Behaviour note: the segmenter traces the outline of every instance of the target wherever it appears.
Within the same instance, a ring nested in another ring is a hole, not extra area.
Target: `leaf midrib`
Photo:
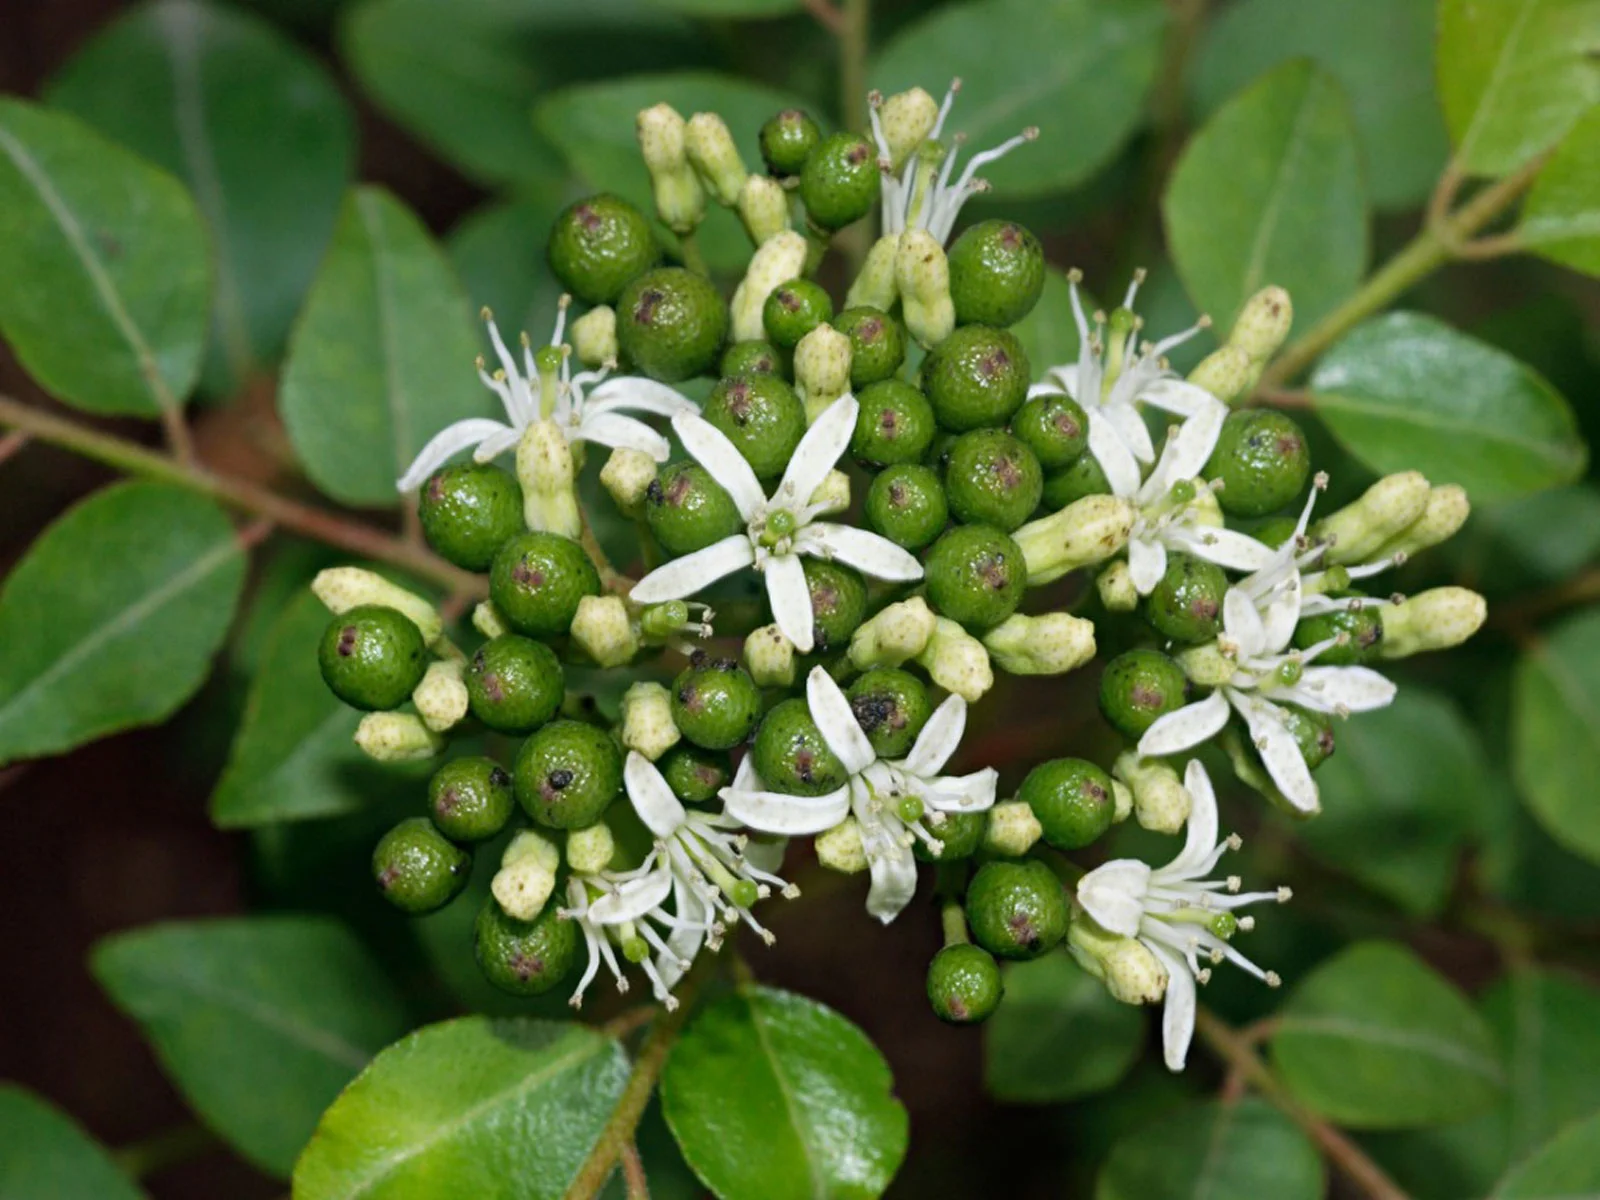
[[[1388,401],[1363,401],[1346,392],[1330,391],[1314,391],[1312,395],[1317,409],[1330,409],[1355,415],[1380,417],[1421,428],[1472,434],[1487,440],[1506,443],[1526,449],[1537,457],[1554,465],[1571,466],[1575,459],[1568,447],[1499,429],[1492,429],[1457,418],[1451,418],[1432,410],[1398,407]]]
[[[1501,54],[1497,57],[1472,118],[1462,136],[1456,155],[1463,161],[1470,160],[1475,141],[1481,134],[1480,124],[1493,109],[1496,95],[1503,83],[1528,20],[1533,10],[1543,0],[1523,0],[1522,6],[1502,45]]]
[[[387,260],[389,249],[382,236],[381,216],[376,209],[376,201],[370,192],[358,194],[357,207],[369,247],[380,342],[384,361],[385,401],[389,414],[395,477],[402,475],[411,461],[406,448],[412,444],[410,416],[406,393],[398,364],[398,348],[392,289]]]
[[[744,1000],[749,1009],[751,1024],[760,1047],[768,1063],[806,1162],[811,1194],[819,1200],[826,1200],[827,1192],[824,1181],[819,1172],[810,1135],[812,1131],[809,1121],[803,1120],[788,1080],[779,1067],[779,1060],[771,1045],[764,1021],[754,998],[745,996]]]
[[[1246,261],[1235,306],[1235,314],[1246,298],[1255,291],[1264,275],[1265,260],[1277,228],[1280,209],[1291,178],[1295,175],[1304,140],[1304,128],[1314,109],[1313,92],[1322,85],[1315,72],[1307,72],[1305,86],[1301,94],[1300,102],[1278,162],[1278,169],[1260,216],[1255,237]]]

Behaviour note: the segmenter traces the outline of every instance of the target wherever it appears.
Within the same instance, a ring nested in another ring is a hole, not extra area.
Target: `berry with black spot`
[[[1022,441],[1000,429],[979,429],[960,435],[950,448],[945,477],[950,510],[962,523],[992,526],[1008,533],[1023,524],[1039,506],[1043,487],[1043,474],[1036,456]]]
[[[892,466],[876,475],[869,487],[865,503],[865,516],[871,529],[906,549],[918,550],[932,542],[944,529],[948,521],[948,503],[944,488],[936,471],[924,465],[911,463]]]
[[[1228,515],[1244,517],[1264,516],[1286,507],[1302,495],[1311,473],[1310,452],[1303,429],[1289,416],[1271,409],[1257,408],[1231,412],[1225,420],[1213,453],[1205,468],[1205,478],[1222,483],[1216,498]]]
[[[1128,651],[1110,661],[1102,676],[1099,700],[1102,712],[1112,725],[1130,739],[1140,738],[1158,718],[1184,706],[1188,693],[1188,680],[1179,664],[1171,658],[1155,650],[1137,649]]]
[[[831,319],[833,312],[832,300],[826,290],[812,280],[797,277],[779,285],[768,294],[763,307],[763,323],[769,340],[780,349],[792,351],[808,333]]]
[[[1009,331],[985,325],[966,325],[959,328],[930,351],[922,366],[922,382],[940,425],[956,433],[983,427],[1004,425],[1026,400],[1031,370],[1027,354],[1019,339]]]
[[[616,301],[616,334],[621,351],[643,375],[669,383],[679,382],[706,372],[716,364],[729,330],[730,318],[727,303],[708,279],[678,266],[654,269],[632,279],[622,290]]]
[[[515,802],[511,775],[491,758],[474,756],[455,759],[434,772],[429,784],[429,808],[435,826],[451,840],[459,842],[480,842],[494,837],[502,830],[513,813]]]
[[[1165,574],[1145,599],[1145,616],[1153,628],[1174,641],[1196,644],[1213,640],[1222,629],[1222,604],[1229,583],[1221,567],[1191,555],[1168,552]]]
[[[850,446],[851,452],[863,465],[878,466],[919,462],[927,452],[937,431],[932,407],[924,394],[914,386],[898,380],[890,379],[866,386],[857,395],[858,415]]]
[[[1066,393],[1046,393],[1027,399],[1012,418],[1011,432],[1034,452],[1044,470],[1050,472],[1062,471],[1077,461],[1087,448],[1088,420],[1083,408]]]
[[[766,787],[774,791],[805,796],[820,796],[835,791],[848,781],[848,772],[824,739],[803,699],[793,698],[781,702],[768,712],[758,728],[751,751],[756,772]]]
[[[532,637],[552,637],[566,634],[583,598],[600,594],[599,574],[590,558],[577,541],[551,532],[527,531],[507,541],[495,556],[490,573],[490,597],[501,616],[514,631]]]
[[[410,915],[421,915],[438,910],[455,898],[465,886],[470,876],[472,855],[450,841],[425,817],[413,817],[400,822],[382,837],[374,850],[371,867],[374,879],[381,893],[391,904]]]
[[[860,572],[842,563],[821,560],[808,556],[801,559],[811,603],[813,617],[814,649],[818,652],[847,646],[851,636],[865,618],[868,596],[866,583]]]
[[[846,690],[846,696],[857,720],[880,758],[896,759],[906,757],[933,711],[926,687],[915,676],[898,668],[875,668],[862,674]]]
[[[364,711],[388,711],[404,703],[421,681],[427,666],[427,650],[421,633],[415,623],[394,608],[364,604],[334,617],[326,628],[319,645],[319,664],[324,681],[339,700]]]
[[[770,375],[738,375],[720,380],[702,407],[702,416],[729,438],[761,479],[770,480],[780,476],[786,468],[807,428],[805,406],[791,386],[779,377]]]
[[[499,990],[518,996],[536,996],[548,992],[569,976],[577,962],[582,938],[576,922],[560,918],[558,906],[551,903],[534,920],[526,921],[511,916],[490,896],[475,921],[473,946],[475,958],[486,979]]]
[[[975,942],[984,949],[1001,958],[1019,960],[1034,959],[1054,948],[1066,935],[1069,912],[1067,896],[1061,883],[1047,865],[1037,860],[995,861],[984,864],[969,883],[965,904],[966,916]]]
[[[952,245],[948,253],[951,295],[958,324],[982,324],[1003,327],[1017,323],[1033,309],[1042,294],[1045,280],[1045,257],[1040,241],[1027,229],[1011,221],[988,220],[969,227]]]
[[[617,745],[605,731],[580,721],[560,720],[548,724],[523,743],[513,769],[515,796],[523,808],[536,823],[550,828],[567,829],[582,828],[596,823],[621,790],[623,758]]]
[[[984,630],[999,624],[1015,611],[1026,587],[1027,569],[1021,549],[1006,533],[988,526],[966,525],[949,529],[932,547],[926,559],[925,574],[928,599],[941,614],[971,629]]]
[[[900,322],[882,310],[869,306],[859,306],[843,310],[832,322],[834,329],[850,337],[852,352],[850,375],[852,388],[857,390],[891,378],[904,362],[907,348],[906,332]]]
[[[611,304],[630,280],[646,272],[658,262],[662,253],[648,218],[628,201],[608,193],[582,199],[563,211],[552,226],[546,252],[551,268],[566,290],[586,302],[594,304]]]
[[[687,805],[707,805],[716,800],[720,790],[731,784],[733,772],[728,752],[709,750],[683,739],[663,754],[655,764],[677,797]]]
[[[1070,466],[1045,476],[1041,502],[1049,511],[1057,511],[1086,496],[1112,494],[1111,486],[1094,454],[1085,451]]]
[[[474,572],[487,570],[500,546],[523,529],[523,498],[520,486],[512,473],[492,464],[471,462],[444,466],[428,478],[419,495],[419,519],[428,545],[452,564]]]
[[[840,229],[866,216],[878,202],[881,190],[881,180],[876,149],[868,139],[854,133],[840,132],[828,136],[818,143],[807,158],[801,171],[799,194],[811,221],[826,232]]]
[[[745,523],[731,497],[698,463],[685,461],[671,464],[662,469],[646,490],[645,516],[650,532],[669,555],[678,556],[693,553],[742,530]]]
[[[761,703],[760,689],[746,670],[732,659],[716,659],[698,652],[674,682],[671,691],[671,710],[675,724],[688,740],[701,747],[713,750],[727,750],[747,740],[760,719]]]
[[[809,157],[821,140],[821,133],[817,124],[806,112],[796,109],[788,109],[778,113],[762,125],[759,135],[759,144],[762,157],[771,175],[781,177],[797,176],[802,172]]]
[[[469,660],[465,675],[471,714],[489,729],[508,734],[527,734],[546,723],[556,714],[564,695],[564,678],[560,661],[548,645],[516,634],[505,634],[482,645]]]
[[[745,375],[765,375],[785,377],[789,370],[785,356],[767,341],[752,340],[732,343],[725,351],[719,365],[719,373],[724,378]]]
[[[959,1025],[980,1023],[988,1018],[998,1006],[1003,994],[1001,975],[994,958],[980,947],[967,943],[958,943],[942,948],[930,963],[926,983],[927,995],[933,1011],[944,1022]]]
[[[1042,763],[1032,769],[1022,783],[1017,798],[1027,804],[1040,823],[1045,841],[1059,850],[1076,850],[1090,845],[1105,833],[1113,822],[1116,808],[1111,778],[1100,767],[1081,759],[1063,758]]]
[[[1364,597],[1352,594],[1344,598],[1346,606],[1334,611],[1304,618],[1296,625],[1292,642],[1297,648],[1306,649],[1331,641],[1343,635],[1345,640],[1325,647],[1317,654],[1317,665],[1334,666],[1368,665],[1379,660],[1384,636],[1380,605],[1363,602]]]

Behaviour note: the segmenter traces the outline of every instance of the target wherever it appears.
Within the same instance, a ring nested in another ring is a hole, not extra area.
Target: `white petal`
[[[906,758],[899,765],[911,775],[930,777],[940,771],[954,754],[964,734],[967,715],[967,702],[960,695],[950,695],[944,700],[927,721]]]
[[[1136,859],[1118,859],[1106,863],[1089,872],[1080,879],[1077,886],[1077,898],[1092,918],[1107,931],[1123,936],[1136,936],[1144,911],[1144,902],[1152,872],[1148,865]]]
[[[1183,850],[1161,873],[1183,877],[1190,876],[1198,865],[1208,861],[1218,843],[1218,813],[1214,789],[1203,765],[1198,759],[1190,759],[1185,770],[1184,787],[1193,798],[1186,826],[1186,838]]]
[[[742,517],[748,522],[765,503],[766,498],[751,466],[729,439],[696,412],[684,410],[672,418],[673,427],[688,452],[729,494]]]
[[[1167,568],[1166,548],[1154,538],[1147,536],[1130,537],[1127,545],[1129,574],[1138,594],[1142,596],[1150,594],[1161,581]]]
[[[710,546],[664,564],[648,574],[631,588],[630,597],[635,603],[654,604],[692,596],[716,580],[750,565],[754,562],[754,551],[747,535],[740,533],[728,537]]]
[[[1199,475],[1209,460],[1219,437],[1227,410],[1220,404],[1204,407],[1186,420],[1175,434],[1170,434],[1156,472],[1163,476],[1167,489],[1182,480],[1191,479]]]
[[[1099,464],[1114,495],[1132,499],[1140,489],[1141,473],[1133,454],[1124,443],[1108,420],[1098,408],[1088,408],[1087,413],[1089,422],[1088,433],[1088,449]]]
[[[1253,572],[1265,566],[1272,560],[1273,551],[1252,537],[1237,531],[1209,526],[1175,525],[1168,529],[1168,541],[1188,553],[1229,569],[1242,572]]]
[[[902,911],[914,896],[917,884],[916,860],[911,849],[898,841],[888,841],[878,853],[868,853],[871,882],[866,907],[869,914],[888,925]]]
[[[760,779],[754,765],[752,754],[746,753],[741,758],[736,770],[731,786],[734,790],[745,791],[762,790],[765,785]]]
[[[1140,463],[1149,463],[1155,459],[1155,450],[1149,431],[1137,409],[1130,402],[1104,404],[1099,410],[1122,443]]]
[[[1302,578],[1299,570],[1294,570],[1290,575],[1286,584],[1273,592],[1262,613],[1265,643],[1263,652],[1270,655],[1281,653],[1288,647],[1295,627],[1301,618],[1303,601],[1302,592]]]
[[[1166,756],[1197,746],[1213,737],[1226,726],[1229,716],[1229,704],[1220,689],[1206,698],[1158,718],[1142,736],[1137,747],[1139,754],[1145,756]]]
[[[625,448],[645,453],[659,463],[665,462],[670,454],[670,444],[664,436],[641,421],[615,413],[589,413],[584,416],[573,440],[582,440],[614,448]]]
[[[478,446],[473,456],[475,462],[486,463],[515,448],[521,440],[524,430],[516,428],[505,427],[485,438]]]
[[[1063,391],[1068,395],[1076,399],[1078,386],[1079,366],[1075,363],[1052,367],[1046,371],[1046,379],[1056,384],[1056,390]]]
[[[1241,589],[1234,587],[1225,592],[1223,607],[1223,622],[1227,637],[1237,644],[1240,660],[1247,661],[1265,653],[1267,644],[1265,627],[1254,601]]]
[[[828,746],[839,758],[851,775],[859,774],[875,761],[877,756],[859,723],[844,692],[822,666],[811,669],[806,682],[806,696],[811,715]]]
[[[1320,806],[1319,792],[1295,738],[1286,725],[1278,709],[1268,702],[1244,692],[1230,691],[1229,697],[1246,722],[1250,736],[1269,774],[1281,793],[1297,810],[1308,813],[1317,812]]]
[[[850,792],[848,786],[822,796],[806,797],[761,790],[742,790],[730,787],[720,790],[726,812],[752,829],[787,837],[812,835],[832,828],[840,823],[850,811]]]
[[[1397,693],[1396,685],[1380,672],[1361,666],[1327,667],[1310,666],[1304,669],[1301,680],[1291,688],[1285,690],[1295,702],[1322,712],[1336,712],[1342,709],[1351,712],[1371,711],[1389,705]]]
[[[797,552],[828,560],[836,559],[874,578],[894,582],[910,582],[922,579],[923,570],[919,561],[904,549],[887,539],[863,529],[824,522],[815,522],[802,529],[793,540]]]
[[[829,405],[809,428],[796,449],[779,486],[779,493],[788,496],[788,503],[799,505],[807,503],[848,447],[857,420],[858,404],[853,395],[847,393]]]
[[[449,425],[429,440],[398,481],[397,486],[402,493],[410,492],[420,487],[436,470],[462,451],[480,444],[486,439],[509,429],[505,424],[485,418],[469,418]]]
[[[672,873],[664,867],[637,878],[617,885],[616,890],[602,895],[591,902],[587,914],[595,923],[605,925],[635,921],[662,904],[670,893],[673,881]]]
[[[764,569],[767,596],[773,617],[780,630],[801,653],[809,653],[814,647],[814,617],[809,586],[799,557],[795,553],[767,558]]]
[[[650,831],[659,838],[668,838],[683,824],[686,814],[684,808],[659,770],[647,759],[636,751],[630,751],[624,767],[624,782],[629,797],[637,814]]]
[[[1169,951],[1151,942],[1145,943],[1166,969],[1168,977],[1163,1010],[1163,1049],[1164,1061],[1169,1070],[1176,1072],[1183,1070],[1195,1025],[1197,1002],[1195,981],[1184,963]]]
[[[674,913],[681,923],[672,928],[666,939],[667,945],[679,961],[674,961],[664,956],[658,956],[657,961],[663,984],[669,990],[673,988],[701,949],[707,934],[707,928],[715,918],[708,902],[701,897],[680,878],[673,876]]]
[[[1174,378],[1164,378],[1150,384],[1140,391],[1138,399],[1142,402],[1183,417],[1189,417],[1209,407],[1220,408],[1225,414],[1226,408],[1218,398],[1205,389],[1183,380]]]
[[[921,784],[918,789],[924,802],[930,807],[942,812],[980,812],[992,808],[996,798],[998,773],[994,768],[990,767],[962,776],[940,776]]]
[[[668,385],[636,375],[607,378],[590,392],[584,405],[586,413],[622,409],[646,412],[667,417],[686,411],[697,411],[693,402]]]

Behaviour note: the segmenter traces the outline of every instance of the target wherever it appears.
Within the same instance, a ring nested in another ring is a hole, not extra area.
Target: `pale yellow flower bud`
[[[582,526],[576,489],[576,469],[571,449],[558,426],[551,419],[531,423],[524,432],[516,448],[516,474],[523,491],[525,522],[530,530],[545,531],[576,539],[580,535]]]
[[[985,646],[953,620],[937,617],[934,634],[925,649],[917,658],[935,684],[973,704],[993,686],[994,678],[988,652]]]
[[[1204,358],[1188,376],[1188,381],[1204,389],[1228,404],[1246,395],[1254,385],[1259,374],[1259,368],[1242,348],[1232,345],[1225,345]]]
[[[531,921],[539,916],[554,889],[561,856],[556,846],[542,835],[531,830],[522,830],[515,835],[503,853],[500,868],[492,879],[490,891],[507,915],[522,921]]]
[[[852,664],[863,671],[878,667],[897,667],[923,653],[934,636],[938,619],[920,596],[886,606],[876,615],[858,627],[852,636],[849,654]]]
[[[1129,751],[1119,756],[1113,767],[1114,775],[1127,784],[1132,794],[1134,815],[1141,827],[1160,833],[1175,833],[1182,829],[1189,816],[1194,799],[1184,786],[1177,770],[1164,760],[1142,758],[1135,752]]]
[[[1104,983],[1112,997],[1122,1003],[1133,1005],[1155,1004],[1164,999],[1167,981],[1166,972],[1152,952],[1135,938],[1120,936],[1103,929],[1084,913],[1080,911],[1074,913],[1068,932],[1067,948],[1077,962],[1090,974]]]
[[[900,236],[896,234],[885,234],[878,239],[871,248],[862,268],[847,293],[845,308],[868,306],[888,312],[900,295],[896,278],[896,267]]]
[[[897,173],[902,169],[913,151],[930,135],[938,119],[939,105],[929,93],[920,87],[914,87],[908,91],[895,94],[882,102],[878,113],[879,121],[890,156],[891,169]]]
[[[993,853],[1007,857],[1021,857],[1042,837],[1042,826],[1028,804],[1019,800],[996,803],[990,810],[984,836],[983,846]]]
[[[1458,485],[1443,485],[1431,489],[1423,514],[1413,523],[1374,552],[1375,560],[1401,555],[1410,556],[1442,543],[1458,532],[1470,515],[1471,505],[1466,491]]]
[[[768,176],[752,174],[747,177],[739,195],[737,207],[741,219],[753,243],[759,247],[777,235],[790,229],[790,212],[788,195],[778,181]]]
[[[1100,571],[1096,578],[1096,585],[1102,603],[1108,611],[1121,613],[1132,612],[1137,608],[1139,596],[1126,560],[1117,558]]]
[[[603,668],[617,667],[630,662],[639,649],[639,641],[633,629],[627,607],[620,597],[613,595],[585,596],[581,598],[570,629],[573,642]]]
[[[757,685],[763,687],[787,687],[793,684],[795,676],[795,647],[776,625],[772,624],[757,629],[747,636],[743,649],[744,664]]]
[[[1425,513],[1432,490],[1426,479],[1419,472],[1411,471],[1387,476],[1374,484],[1358,499],[1312,526],[1310,533],[1314,540],[1331,542],[1323,558],[1328,565],[1353,565],[1370,561],[1384,544],[1401,534]]]
[[[600,473],[600,481],[624,515],[636,517],[641,515],[648,490],[657,477],[657,465],[650,455],[634,449],[620,447],[612,450]]]
[[[1271,358],[1286,341],[1293,322],[1293,306],[1289,293],[1280,286],[1267,286],[1254,294],[1243,307],[1228,338],[1228,345],[1244,350],[1254,364],[1263,364]]]
[[[921,229],[911,229],[901,235],[895,258],[895,281],[901,297],[903,319],[907,329],[924,347],[931,348],[949,336],[955,326],[955,311],[950,292],[949,265],[944,249],[930,233]]]
[[[807,333],[796,346],[793,359],[796,391],[805,403],[808,422],[814,421],[831,404],[849,390],[852,349],[850,338],[823,322]]]
[[[572,870],[582,873],[594,874],[604,870],[609,866],[615,850],[615,842],[612,832],[603,821],[584,828],[572,830],[568,833],[566,845],[566,859]]]
[[[825,516],[845,512],[850,506],[850,483],[848,475],[841,470],[833,469],[824,478],[810,498],[810,503],[814,511],[813,516]]]
[[[630,686],[621,701],[621,741],[624,748],[636,751],[653,762],[680,740],[681,735],[673,719],[669,692],[663,685],[653,682],[637,682]]]
[[[1457,587],[1439,587],[1410,597],[1396,605],[1385,605],[1379,608],[1384,635],[1379,647],[1382,658],[1388,660],[1404,658],[1417,653],[1449,649],[1466,641],[1480,629],[1486,619],[1487,605],[1484,597],[1468,589]]]
[[[748,174],[727,126],[721,117],[713,113],[697,113],[686,123],[685,148],[688,159],[713,197],[723,206],[732,207],[737,204]]]
[[[438,640],[443,631],[443,621],[436,608],[426,600],[392,583],[371,571],[356,567],[338,567],[321,570],[312,582],[311,590],[335,616],[365,604],[394,608],[415,624],[426,643],[431,644]]]
[[[664,223],[677,234],[693,232],[703,218],[706,204],[705,192],[698,176],[688,160],[686,148],[686,123],[677,111],[663,103],[640,112],[636,125],[642,155],[651,176],[657,210]]]
[[[858,824],[853,816],[847,816],[839,825],[816,836],[813,843],[819,865],[843,874],[857,874],[869,866]]]
[[[1130,502],[1111,495],[1093,495],[1081,498],[1055,514],[1026,524],[1011,535],[1022,550],[1027,568],[1029,586],[1039,586],[1060,578],[1073,570],[1103,562],[1125,548],[1137,513]]]
[[[474,608],[471,619],[473,627],[487,639],[494,639],[511,631],[503,616],[491,601],[485,600],[478,603]]]
[[[745,275],[735,292],[731,304],[732,338],[734,342],[760,340],[765,337],[763,311],[767,298],[775,288],[802,275],[806,255],[806,240],[801,234],[786,230],[774,235],[762,243],[753,254]]]
[[[1226,654],[1216,641],[1182,649],[1174,656],[1189,679],[1198,686],[1212,688],[1224,685],[1231,681],[1236,670],[1235,660]]]
[[[429,729],[422,719],[414,714],[397,712],[369,712],[363,716],[353,739],[363,752],[376,761],[394,763],[418,761],[434,757],[444,749],[444,738]]]
[[[982,641],[1001,670],[1017,675],[1055,675],[1073,670],[1092,660],[1096,652],[1095,631],[1091,621],[1064,613],[1051,613],[1038,616],[1015,614],[983,635]]]
[[[412,695],[413,704],[429,729],[437,733],[443,733],[461,722],[467,715],[469,703],[468,693],[464,680],[464,660],[452,658],[432,662]]]
[[[569,327],[572,346],[582,364],[592,370],[617,361],[620,351],[616,330],[616,313],[610,306],[602,305],[594,308],[572,322]]]

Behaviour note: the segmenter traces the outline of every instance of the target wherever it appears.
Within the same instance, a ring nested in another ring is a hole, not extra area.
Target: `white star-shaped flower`
[[[813,520],[821,508],[810,500],[848,447],[859,409],[854,396],[845,394],[825,409],[801,440],[781,480],[770,498],[764,495],[754,470],[730,440],[695,411],[675,414],[672,426],[691,456],[727,491],[747,525],[746,530],[656,568],[635,585],[629,597],[638,604],[654,604],[690,597],[717,580],[749,566],[763,573],[774,621],[801,653],[814,646],[813,611],[800,556],[840,561],[878,579],[905,583],[922,578],[922,566],[914,556],[885,538],[858,528]]]
[[[959,777],[940,774],[958,747],[965,728],[967,704],[960,696],[950,695],[931,716],[904,760],[879,760],[842,690],[824,668],[816,667],[807,677],[807,699],[811,714],[826,743],[850,775],[841,788],[821,796],[806,797],[734,785],[721,791],[728,815],[752,829],[788,836],[820,833],[853,816],[859,829],[872,880],[866,908],[887,925],[907,905],[916,888],[916,861],[911,848],[917,838],[938,849],[937,829],[947,814],[985,811],[994,804],[997,773],[992,767]]]
[[[555,423],[569,443],[588,442],[640,451],[663,463],[670,454],[666,437],[635,417],[624,414],[631,411],[666,417],[695,408],[694,403],[663,383],[637,376],[608,377],[609,368],[570,374],[570,348],[563,342],[570,297],[562,297],[551,343],[537,352],[523,335],[523,364],[520,369],[487,310],[483,312],[500,367],[491,375],[480,358],[478,366],[479,379],[500,397],[508,420],[504,423],[486,418],[468,418],[448,426],[428,442],[396,485],[402,493],[416,490],[436,470],[460,452],[473,447],[475,462],[488,462],[516,446],[530,425],[547,418]]]
[[[1281,982],[1275,973],[1263,971],[1228,943],[1234,928],[1247,931],[1254,925],[1251,917],[1232,918],[1232,911],[1259,901],[1287,902],[1290,890],[1240,894],[1240,878],[1206,879],[1224,853],[1241,845],[1236,834],[1218,842],[1218,812],[1213,787],[1202,764],[1192,759],[1187,766],[1184,782],[1194,801],[1187,825],[1185,847],[1171,862],[1158,870],[1134,858],[1113,860],[1089,872],[1078,882],[1077,899],[1089,916],[1108,932],[1141,941],[1164,967],[1167,975],[1163,1016],[1163,1043],[1165,1064],[1175,1072],[1183,1068],[1196,1021],[1196,983],[1207,983],[1211,971],[1199,961],[1203,955],[1211,964],[1229,960],[1275,988]]]

